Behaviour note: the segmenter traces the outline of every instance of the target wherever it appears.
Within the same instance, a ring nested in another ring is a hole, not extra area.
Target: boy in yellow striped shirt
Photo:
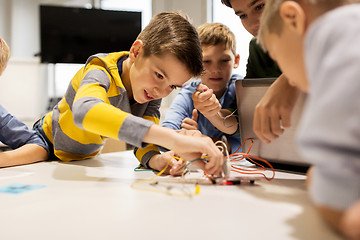
[[[106,138],[119,139],[135,146],[135,154],[143,166],[150,168],[155,161],[167,162],[175,153],[188,160],[196,159],[204,153],[209,155],[209,162],[197,162],[201,168],[210,174],[220,174],[223,161],[222,154],[209,138],[200,135],[192,132],[180,134],[173,130],[158,125],[160,115],[159,110],[161,99],[166,96],[174,89],[181,86],[193,76],[198,76],[203,72],[201,48],[196,30],[186,18],[176,13],[158,13],[140,34],[131,47],[129,52],[118,52],[107,54],[99,54],[91,56],[73,78],[62,100],[47,114],[34,125],[34,129],[38,130],[47,140],[53,152],[51,158],[57,158],[64,161],[79,160],[94,157],[100,152]],[[168,173],[175,175],[180,174],[183,163],[172,158]],[[160,154],[157,145],[173,150],[169,153]]]

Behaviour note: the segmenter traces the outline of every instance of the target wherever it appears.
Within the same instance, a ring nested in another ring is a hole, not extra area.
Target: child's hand
[[[294,108],[300,92],[297,88],[290,85],[286,77],[282,74],[270,87],[257,105],[254,112],[253,127],[254,132],[258,137],[261,140],[266,143],[269,143],[274,140],[278,138],[283,133],[285,129],[291,126],[291,115]]]
[[[194,105],[195,108],[199,111],[206,117],[210,117],[214,116],[220,111],[221,107],[221,105],[213,92],[213,90],[208,88],[207,86],[203,84],[199,84],[196,91],[193,93],[192,98]]]
[[[195,164],[207,173],[211,175],[215,175],[220,176],[222,172],[222,168],[224,160],[223,155],[218,148],[210,138],[201,134],[201,132],[192,130],[186,130],[179,133],[179,135],[184,135],[178,138],[176,146],[173,150],[178,154],[185,160],[190,161],[201,157],[205,152],[209,157],[207,158],[208,162],[199,161],[193,162]]]
[[[150,159],[149,163],[149,166],[153,169],[159,171],[163,170],[169,161],[169,165],[164,172],[164,174],[170,174],[173,176],[180,176],[183,172],[186,165],[186,161],[178,160],[174,158],[174,153],[173,151],[170,151],[155,155]]]
[[[359,240],[360,238],[360,200],[356,202],[348,208],[345,211],[341,220],[340,225],[341,230],[348,239]]]
[[[144,138],[143,137],[143,142],[151,143],[159,145],[172,150],[182,158],[189,161],[199,158],[204,154],[208,155],[207,162],[199,161],[199,167],[209,174],[212,175],[221,175],[224,160],[224,156],[219,149],[213,142],[209,137],[201,135],[200,131],[194,130],[185,130],[178,132],[172,129],[159,126],[160,125],[153,124],[149,129]],[[155,167],[151,165],[150,167]]]
[[[186,118],[182,121],[181,128],[187,130],[197,130],[198,128],[197,120],[198,116],[198,112],[197,109],[194,109],[193,112],[191,120],[190,118]]]

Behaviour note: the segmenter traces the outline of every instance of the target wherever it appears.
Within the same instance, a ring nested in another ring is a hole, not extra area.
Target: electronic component
[[[223,175],[225,179],[229,177],[230,175],[231,168],[230,161],[229,157],[225,156],[224,158],[223,169]]]
[[[253,184],[256,182],[254,181],[260,178],[249,177],[245,177],[239,176],[237,177],[219,178],[213,178],[212,181],[213,184],[222,185],[238,185],[246,183],[249,184]]]

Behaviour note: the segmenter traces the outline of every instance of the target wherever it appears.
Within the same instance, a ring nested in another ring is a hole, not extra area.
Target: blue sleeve
[[[20,147],[26,144],[36,144],[41,146],[48,150],[48,146],[45,140],[34,131],[29,129],[25,124],[15,117],[9,113],[0,105],[0,141],[9,146],[10,148],[15,149]]]
[[[182,89],[173,101],[169,110],[166,115],[164,120],[162,124],[162,126],[170,128],[177,130],[181,129],[181,124],[183,120],[183,119],[192,117],[192,110],[194,109],[193,105],[192,96],[192,92],[187,89]]]

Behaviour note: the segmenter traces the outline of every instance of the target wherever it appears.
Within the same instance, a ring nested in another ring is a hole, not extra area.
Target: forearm
[[[176,137],[178,137],[178,133],[174,130],[169,128],[159,126],[155,124],[151,126],[143,139],[143,142],[150,143],[162,146],[163,147],[168,149],[172,149],[175,147]]]
[[[349,235],[353,232],[353,228],[352,227],[349,231],[348,226],[348,222],[347,222],[349,214],[349,210],[346,211],[348,216],[346,216],[346,213],[342,211],[327,207],[328,206],[315,205],[315,207],[319,213],[326,223],[336,231],[340,232],[342,234]],[[309,168],[309,169],[307,173],[306,185],[307,189],[310,189],[310,187],[315,169],[314,167]]]
[[[0,167],[6,167],[20,165],[28,164],[46,160],[48,159],[48,152],[42,147],[38,145],[34,144],[27,144],[14,150],[7,151],[3,152],[0,153]]]
[[[217,154],[213,151],[209,145],[211,141],[213,147],[217,148],[213,143],[211,139],[207,137],[201,137],[201,133],[199,131],[200,136],[194,136],[184,135],[184,133],[179,133],[175,130],[159,126],[160,125],[152,125],[149,129],[143,140],[144,142],[156,144],[174,152],[186,160],[192,160],[201,157],[202,154],[208,154],[211,156],[216,156],[213,154]],[[193,130],[189,132],[194,132]]]
[[[182,133],[178,133],[174,130],[156,125],[152,125],[147,132],[144,138],[143,137],[143,142],[153,143],[164,147],[171,150],[185,160],[190,161],[198,158],[204,154],[208,154],[208,158],[206,163],[201,161],[198,166],[211,175],[220,175],[222,171],[223,159],[223,155],[218,148],[209,137],[203,136],[200,132],[196,131],[185,131]]]
[[[262,98],[256,106],[254,113],[253,126],[254,133],[258,136],[258,138],[266,143],[269,143],[279,137],[283,133],[285,128],[291,127],[291,115],[294,108],[297,100],[300,93],[300,90],[295,87],[291,86],[287,78],[282,74],[270,87]]]
[[[228,116],[232,113],[228,110],[224,109],[222,109],[215,115],[209,117],[205,116],[217,129],[226,134],[232,135],[233,134],[237,131],[238,127],[238,125],[237,118],[234,116]]]
[[[339,229],[339,220],[342,215],[342,213],[338,211],[336,211],[327,207],[316,205],[315,207],[323,218],[330,226],[334,228],[338,231]],[[307,173],[306,186],[309,190],[311,184],[313,172],[314,172],[314,167],[310,167]]]
[[[300,93],[300,89],[292,85],[287,77],[283,74],[282,73],[270,87],[271,88],[276,88],[275,92],[279,94],[284,94],[293,95],[296,101],[297,98]]]
[[[341,233],[342,231],[343,233],[342,224],[343,212],[341,211],[335,210],[328,207],[322,206],[316,206],[316,208],[320,214],[327,224],[328,224],[335,230]]]

